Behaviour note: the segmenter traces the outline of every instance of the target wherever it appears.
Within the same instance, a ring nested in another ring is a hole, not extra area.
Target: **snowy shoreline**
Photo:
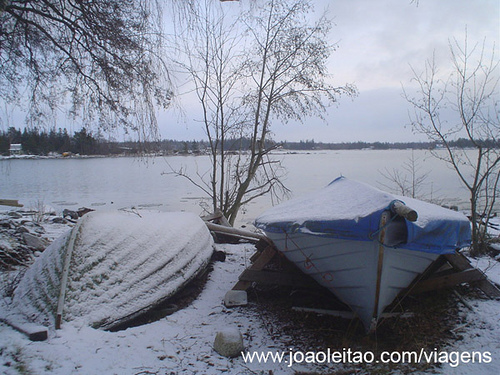
[[[368,373],[375,371],[398,373],[414,372],[425,373],[471,373],[494,374],[500,373],[500,360],[497,356],[500,346],[500,301],[478,298],[471,294],[464,297],[474,310],[470,310],[456,301],[456,320],[447,336],[435,343],[427,342],[421,346],[428,354],[444,352],[449,353],[491,352],[490,363],[467,362],[466,358],[455,367],[446,362],[439,367],[396,364],[337,363],[321,364],[285,362],[290,354],[313,349],[317,337],[327,337],[327,329],[314,333],[319,327],[332,325],[342,340],[331,342],[338,345],[330,349],[340,351],[349,349],[366,353],[372,351],[379,356],[381,349],[418,350],[419,346],[398,347],[384,346],[383,342],[390,341],[384,326],[375,342],[352,330],[350,321],[290,312],[287,308],[283,308],[271,290],[271,298],[266,300],[264,291],[250,294],[250,306],[227,309],[222,302],[225,294],[235,283],[256,249],[253,244],[217,244],[215,249],[226,252],[226,262],[215,262],[203,291],[190,305],[158,321],[116,332],[104,331],[73,323],[65,323],[60,331],[49,331],[49,339],[44,342],[31,342],[23,334],[0,322],[0,364],[2,373],[65,374],[115,373],[126,374],[150,373],[161,374],[258,374],[271,371],[275,374],[294,374],[298,371],[326,374],[333,371]],[[212,347],[216,332],[222,327],[236,327],[242,332],[247,353],[269,351],[284,354],[283,363],[246,363],[243,357],[228,359],[217,354]],[[498,260],[488,257],[472,259],[473,265],[483,270],[495,282],[500,283],[500,268]],[[71,225],[41,221],[47,239],[52,240],[69,229]],[[419,341],[419,332],[408,323],[400,322],[400,335]],[[314,348],[316,352],[327,351],[324,340],[321,345]],[[337,342],[345,342],[346,347],[339,347]]]

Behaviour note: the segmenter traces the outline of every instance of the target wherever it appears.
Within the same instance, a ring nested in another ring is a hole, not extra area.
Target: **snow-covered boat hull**
[[[335,180],[325,188],[316,193],[286,202],[267,211],[255,220],[255,225],[264,231],[282,253],[305,273],[327,288],[352,309],[362,322],[367,331],[374,329],[379,318],[386,307],[442,254],[452,253],[470,242],[470,223],[464,215],[428,203],[405,197],[399,197],[342,177]],[[406,204],[416,210],[410,220],[392,211],[395,205],[400,206]]]
[[[49,246],[27,271],[14,293],[13,305],[31,320],[49,326],[54,325],[59,313],[64,321],[76,321],[96,327],[110,329],[128,321],[153,308],[173,295],[198,274],[209,262],[213,249],[212,238],[203,221],[197,215],[186,213],[133,212],[114,211],[110,212],[93,212],[84,216],[72,230]]]

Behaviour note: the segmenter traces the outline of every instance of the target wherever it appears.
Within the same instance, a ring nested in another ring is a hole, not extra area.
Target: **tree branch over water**
[[[166,107],[169,103],[171,94],[166,67],[162,60],[162,12],[158,1],[134,0],[108,0],[74,1],[37,0],[33,1],[12,0],[2,2],[0,16],[0,97],[8,103],[20,106],[28,112],[27,123],[32,126],[53,125],[60,112],[69,110],[69,115],[81,117],[84,126],[97,126],[104,130],[119,127],[138,132],[143,139],[157,136],[155,105]],[[23,101],[27,95],[27,106]]]

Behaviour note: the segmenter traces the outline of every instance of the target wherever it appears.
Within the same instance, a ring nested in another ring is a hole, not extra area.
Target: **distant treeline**
[[[374,149],[378,150],[397,149],[433,149],[441,147],[443,146],[441,144],[434,142],[397,142],[393,143],[389,142],[354,142],[332,143],[315,142],[314,140],[305,140],[307,141],[293,142],[283,142],[282,144],[284,149],[295,150],[351,150]],[[472,141],[468,139],[460,138],[456,140],[448,142],[450,147],[455,148],[470,148],[474,147]],[[485,140],[483,141],[479,141],[484,148],[500,148],[500,140]]]
[[[100,154],[103,150],[100,149],[98,140],[84,129],[70,136],[66,129],[51,130],[47,132],[36,128],[32,129],[25,129],[22,131],[11,127],[6,131],[0,132],[0,153],[3,155],[9,155],[10,144],[22,144],[22,153],[33,155],[47,155],[51,153],[70,153],[90,155]]]
[[[117,142],[107,140],[100,136],[97,136],[84,128],[70,135],[66,129],[62,129],[46,131],[38,128],[19,130],[11,126],[7,131],[0,131],[0,155],[8,156],[10,153],[11,144],[21,144],[22,154],[37,155],[62,154],[97,155],[138,154],[146,152],[169,153],[201,153],[207,147],[205,142],[191,141],[192,142],[170,140],[166,140],[154,142]]]
[[[360,142],[362,141],[354,142],[330,143],[316,142],[313,140],[305,140],[307,141],[293,142],[283,142],[283,148],[293,150],[351,150],[374,149],[378,150],[395,149],[432,149],[436,148],[436,143],[432,142],[399,142],[395,143],[385,142]]]
[[[83,128],[71,135],[64,129],[46,131],[35,128],[20,130],[12,127],[5,131],[0,131],[0,155],[9,155],[10,144],[22,144],[22,153],[34,155],[65,154],[63,153],[86,155],[104,155],[149,153],[170,154],[203,154],[208,152],[210,147],[208,141],[188,141],[166,140],[151,142],[117,142],[104,139]],[[441,145],[431,142],[400,142],[396,143],[384,142],[354,142],[332,143],[315,142],[313,139],[297,142],[267,142],[265,147],[273,147],[291,150],[351,150],[374,149],[378,150],[395,149],[433,149]],[[250,140],[245,138],[225,140],[225,150],[230,151],[248,150],[251,146]],[[467,148],[473,146],[470,140],[464,139],[449,142],[452,147]],[[495,147],[500,148],[499,140],[487,140],[482,142],[485,147]]]

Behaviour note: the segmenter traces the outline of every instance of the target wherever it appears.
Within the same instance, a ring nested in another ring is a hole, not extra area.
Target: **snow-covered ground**
[[[307,358],[290,347],[289,338],[271,333],[269,315],[260,314],[257,301],[246,307],[226,308],[222,302],[225,294],[234,285],[242,271],[249,265],[249,259],[255,250],[253,244],[218,244],[216,249],[226,252],[226,262],[214,262],[213,269],[203,290],[196,300],[188,306],[156,322],[115,332],[109,332],[74,323],[64,323],[61,330],[51,330],[47,341],[33,342],[6,324],[0,323],[0,373],[11,374],[255,374],[292,374],[303,372],[329,373],[342,370],[346,373],[354,372],[358,367],[354,364],[342,363],[344,359],[356,360],[346,355],[351,348],[332,348],[344,355],[340,363],[306,364]],[[468,299],[468,303],[473,306],[473,312],[460,304],[459,311],[462,323],[453,328],[464,339],[457,341],[450,341],[438,351],[425,353],[440,362],[444,362],[443,351],[447,354],[448,363],[430,369],[428,373],[500,374],[500,301],[477,299]],[[237,327],[243,335],[247,353],[284,353],[283,361],[274,363],[269,356],[267,363],[249,362],[242,357],[230,359],[221,356],[212,348],[216,332],[225,327]],[[500,282],[500,263],[490,257],[473,260],[474,265],[484,270],[493,281]],[[370,373],[370,367],[361,366],[358,373]],[[394,364],[394,373],[406,372]],[[290,365],[290,351],[296,362],[304,361]],[[52,229],[50,233],[55,237],[57,233]],[[61,233],[65,226],[58,226]],[[317,355],[317,359],[320,363],[322,358]],[[381,353],[375,353],[377,360]]]

